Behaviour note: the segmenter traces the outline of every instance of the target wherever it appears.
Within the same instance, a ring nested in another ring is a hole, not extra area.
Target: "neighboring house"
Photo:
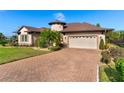
[[[67,47],[72,48],[78,48],[95,49],[99,49],[100,40],[103,39],[105,42],[105,33],[106,33],[113,30],[113,29],[98,27],[94,25],[87,23],[83,22],[85,23],[67,23],[56,20],[56,21],[51,22],[48,24],[52,26],[51,27],[50,29],[56,31],[60,31],[63,35],[63,43],[67,45]],[[48,29],[46,28],[37,28],[26,26],[22,26],[18,31],[18,44],[21,45],[34,45],[36,40],[39,36],[40,32],[41,32],[45,29]]]

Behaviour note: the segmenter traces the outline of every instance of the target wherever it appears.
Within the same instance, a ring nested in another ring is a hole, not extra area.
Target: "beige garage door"
[[[69,36],[69,48],[80,48],[93,49],[97,49],[97,36]]]

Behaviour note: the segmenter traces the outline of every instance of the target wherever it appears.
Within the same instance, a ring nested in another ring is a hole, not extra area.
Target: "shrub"
[[[62,44],[62,43],[58,45],[62,48],[66,47],[66,44]]]
[[[45,39],[43,38],[38,38],[35,42],[35,46],[38,47],[46,48],[47,46],[46,41],[42,39]]]
[[[18,46],[18,42],[9,42],[8,44],[11,46]]]
[[[124,57],[124,48],[121,48],[121,56],[119,57]]]
[[[47,30],[42,31],[40,35],[40,37],[41,41],[40,39],[41,43],[42,46],[47,45],[49,47],[54,45],[59,46],[60,43],[61,45],[61,33],[57,31],[52,31],[49,29],[45,29]]]
[[[40,47],[40,38],[37,38],[35,42],[35,46],[38,47]]]
[[[115,58],[119,58],[117,57],[121,56],[122,52],[121,53],[121,48],[110,48],[109,50],[112,57]]]
[[[111,62],[111,56],[109,52],[110,51],[102,51],[101,56],[102,54],[101,62],[108,64]]]
[[[109,47],[108,43],[107,45],[106,43],[104,46],[105,49],[108,49]]]
[[[9,38],[8,39],[8,44],[11,46],[18,46],[18,39],[17,35],[14,35]]]
[[[40,47],[45,48],[46,46],[45,40],[43,40],[40,38],[38,38],[35,42],[35,46],[38,47]]]
[[[99,49],[104,50],[105,49],[105,45],[103,39],[101,39],[100,42]]]
[[[49,48],[49,50],[54,51],[60,50],[62,48],[59,46],[53,46]]]
[[[40,43],[40,47],[45,48],[47,47],[46,41],[45,40],[41,40]]]
[[[0,43],[3,47],[4,46],[7,44],[7,41],[5,40],[1,40]]]
[[[116,61],[116,68],[117,70],[120,74],[120,81],[124,81],[124,58],[118,58]]]

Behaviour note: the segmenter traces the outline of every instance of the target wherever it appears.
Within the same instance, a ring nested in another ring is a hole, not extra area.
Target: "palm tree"
[[[56,31],[52,31],[49,29],[42,31],[40,36],[40,40],[41,44],[45,44],[46,46],[50,47],[55,45],[56,46],[60,44],[61,43],[60,39],[61,41],[61,36],[60,32]]]

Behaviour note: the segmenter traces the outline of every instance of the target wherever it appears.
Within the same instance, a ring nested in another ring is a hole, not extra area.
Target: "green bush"
[[[59,46],[53,46],[49,48],[49,50],[54,51],[60,50],[62,48]]]
[[[108,64],[111,62],[111,56],[109,52],[110,51],[102,51],[101,56],[102,54],[101,62]]]
[[[7,44],[7,41],[5,40],[1,40],[0,43],[3,47],[4,46]]]
[[[38,47],[40,47],[40,39],[38,37],[35,42],[35,46]]]
[[[38,38],[35,42],[35,46],[38,47],[46,48],[47,47],[45,39],[44,41],[43,38]]]
[[[57,31],[53,31],[49,29],[45,29],[47,30],[42,31],[40,35],[40,40],[41,46],[45,47],[44,46],[44,45],[49,47],[54,45],[55,43],[56,46],[60,46],[58,45],[61,44],[61,33]]]
[[[110,82],[109,78],[106,73],[105,70],[105,68],[108,68],[105,66],[100,66],[99,69],[99,81],[102,82]]]
[[[110,32],[106,33],[106,42],[108,43],[112,43],[113,41],[121,39],[123,35],[123,34],[122,32],[122,36],[120,32],[114,31],[116,32]]]
[[[99,49],[104,50],[105,48],[104,40],[102,38],[100,41]]]
[[[120,74],[120,81],[124,81],[124,58],[118,58],[116,61],[116,68],[117,70]]]
[[[40,47],[45,48],[47,47],[47,44],[45,40],[41,40],[40,43]]]

